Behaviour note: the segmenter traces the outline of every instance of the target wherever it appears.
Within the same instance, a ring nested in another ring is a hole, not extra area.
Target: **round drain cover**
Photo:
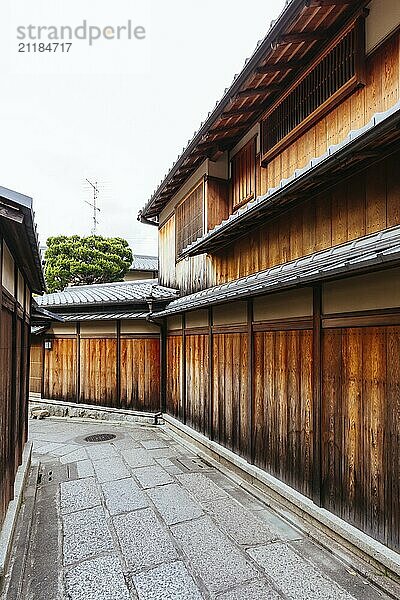
[[[103,442],[111,440],[116,438],[116,435],[107,433],[100,433],[102,434],[98,434],[90,435],[84,438],[86,442]]]

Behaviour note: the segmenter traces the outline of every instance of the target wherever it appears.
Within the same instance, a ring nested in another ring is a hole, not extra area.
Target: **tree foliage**
[[[133,260],[132,252],[127,241],[121,238],[107,238],[96,235],[87,237],[73,236],[64,236],[50,237],[47,241],[47,249],[45,255],[45,273],[47,285],[49,292],[62,291],[65,287],[89,284],[122,281]]]

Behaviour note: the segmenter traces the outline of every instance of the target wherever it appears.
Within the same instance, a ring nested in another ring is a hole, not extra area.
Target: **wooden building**
[[[30,387],[31,394],[46,399],[156,413],[160,413],[160,326],[147,320],[151,310],[158,310],[177,296],[176,291],[160,287],[155,280],[138,281],[71,287],[60,293],[47,294],[37,299],[39,310],[55,314],[62,322],[54,320],[45,323],[46,315],[37,315],[32,333]]]
[[[0,381],[0,531],[6,514],[8,506],[14,495],[14,482],[17,470],[21,463],[24,446],[27,438],[27,413],[29,366],[29,344],[32,292],[42,293],[45,287],[32,207],[32,199],[16,192],[0,187]]]
[[[400,379],[400,4],[394,0],[353,1],[291,0],[267,34],[139,215],[142,221],[159,227],[160,285],[180,289],[181,297],[152,315],[163,321],[166,371],[162,386],[163,409],[173,424],[182,423],[237,454],[393,550],[399,551]]]

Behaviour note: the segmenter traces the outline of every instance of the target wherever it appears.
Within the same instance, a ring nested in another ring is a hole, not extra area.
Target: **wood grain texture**
[[[182,336],[169,336],[167,339],[167,368],[166,397],[167,413],[179,419],[183,420],[182,376],[183,347]]]
[[[400,466],[399,455],[399,406],[400,374],[398,356],[400,345],[400,327],[364,327],[327,330],[323,331],[323,396],[324,430],[322,454],[323,458],[323,498],[325,507],[378,540],[396,550],[400,547],[400,521],[398,507]]]
[[[29,386],[30,392],[39,394],[41,393],[42,379],[43,357],[43,341],[41,338],[40,341],[35,341],[31,344],[30,359],[30,382]]]
[[[208,429],[208,418],[209,386],[208,382],[209,350],[209,340],[208,335],[192,335],[185,338],[185,354],[186,366],[185,370],[186,378],[185,384],[186,388],[185,401],[186,399],[186,424],[192,427],[196,430],[202,433],[207,433]]]
[[[45,398],[75,402],[77,398],[76,380],[77,370],[77,344],[76,339],[54,338],[52,341],[52,350],[46,350],[44,355],[45,359],[44,380],[43,392]]]
[[[121,387],[120,406],[127,409],[141,411],[159,412],[160,408],[160,343],[159,339],[125,339],[121,339],[120,366]]]

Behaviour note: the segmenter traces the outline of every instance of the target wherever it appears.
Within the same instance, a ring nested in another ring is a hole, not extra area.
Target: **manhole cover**
[[[107,433],[101,433],[103,434],[98,434],[90,435],[84,438],[86,442],[103,442],[111,440],[116,438],[116,435]]]

